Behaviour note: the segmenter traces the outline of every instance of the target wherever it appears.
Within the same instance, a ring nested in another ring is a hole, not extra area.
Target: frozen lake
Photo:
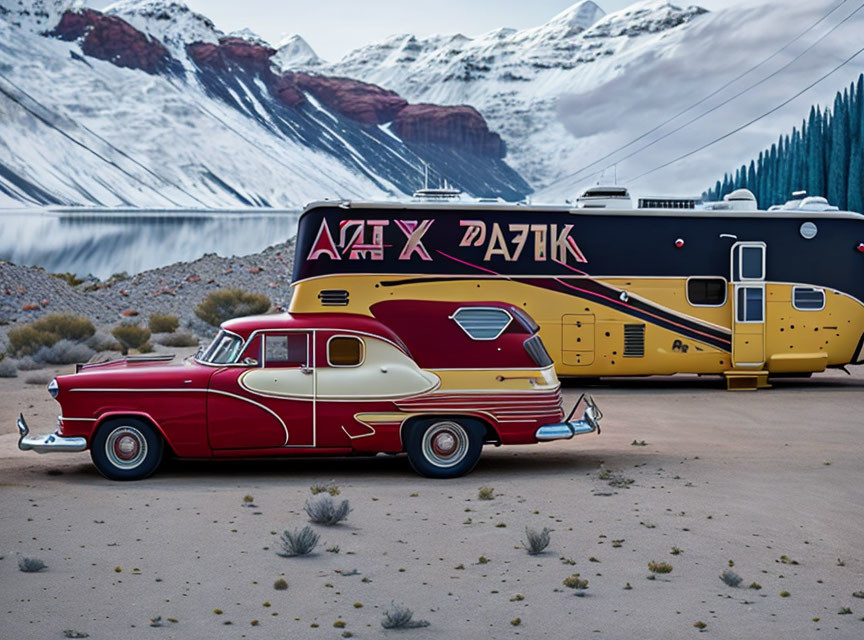
[[[40,266],[51,272],[71,272],[81,276],[89,274],[102,278],[125,271],[130,274],[180,261],[191,261],[207,253],[216,253],[225,256],[255,253],[271,245],[288,240],[295,235],[300,212],[283,210],[207,211],[168,211],[110,210],[93,211],[28,209],[0,210],[0,259],[23,265]]]

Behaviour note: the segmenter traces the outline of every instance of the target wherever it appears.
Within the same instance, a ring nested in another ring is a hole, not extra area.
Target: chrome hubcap
[[[433,465],[444,468],[452,467],[460,463],[467,456],[469,445],[468,434],[462,426],[453,422],[440,422],[433,425],[425,432],[422,442],[422,449],[424,457]]]
[[[110,462],[115,466],[122,469],[133,469],[139,466],[146,457],[148,448],[146,439],[141,431],[134,427],[128,426],[122,426],[113,430],[107,438],[105,446],[106,454]]]

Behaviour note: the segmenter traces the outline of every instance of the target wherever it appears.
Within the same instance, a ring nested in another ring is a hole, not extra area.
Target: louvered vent
[[[640,358],[644,357],[645,324],[630,324],[624,326],[624,357]]]
[[[347,306],[349,302],[349,294],[347,290],[323,290],[319,292],[318,297],[323,307],[324,306]]]
[[[458,310],[451,318],[474,340],[492,340],[497,339],[510,323],[512,319],[508,312],[498,308],[466,307]]]

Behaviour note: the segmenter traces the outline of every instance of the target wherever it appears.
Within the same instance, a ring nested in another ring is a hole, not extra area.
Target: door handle
[[[306,375],[310,375],[313,373],[313,369],[311,367],[301,366],[300,368],[300,372]]]

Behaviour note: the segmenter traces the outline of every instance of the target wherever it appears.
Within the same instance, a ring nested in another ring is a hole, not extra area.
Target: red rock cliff
[[[376,125],[392,121],[403,108],[408,104],[406,100],[394,92],[375,85],[347,78],[317,76],[301,73],[287,73],[285,77],[291,77],[293,81],[300,89],[309,93],[326,107],[351,119],[369,125]]]
[[[486,122],[477,110],[469,106],[441,106],[430,104],[418,104],[407,106],[401,110],[393,122],[391,129],[394,133],[407,142],[440,144],[460,147],[481,155],[500,158],[504,157],[506,150],[505,145],[498,134],[490,131]]]
[[[121,19],[90,9],[83,9],[79,11],[66,11],[58,24],[49,35],[68,41],[80,40],[83,53],[89,56],[108,61],[120,67],[139,69],[152,74],[164,69],[171,63],[172,58],[166,48],[159,42],[150,38]]]

